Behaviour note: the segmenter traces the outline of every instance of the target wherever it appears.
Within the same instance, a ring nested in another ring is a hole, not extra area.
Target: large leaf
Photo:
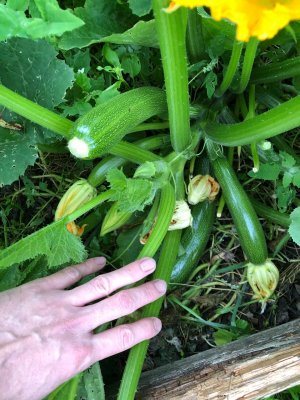
[[[158,39],[157,34],[155,27],[155,23],[154,19],[149,21],[140,21],[131,28],[123,33],[119,34],[116,33],[101,39],[101,42],[108,42],[118,44],[139,45],[149,47],[159,47]]]
[[[29,18],[26,16],[24,11],[27,9],[29,1],[11,0],[6,5],[0,4],[0,40],[5,40],[16,36],[26,38],[34,38],[32,39],[43,38],[52,35],[60,36],[65,32],[75,29],[83,25],[83,22],[69,11],[60,9],[60,8],[56,0],[35,0],[35,4],[41,17],[35,18]]]
[[[27,134],[17,133],[10,131],[7,129],[0,128],[0,187],[14,182],[19,176],[23,174],[27,167],[34,164],[37,157],[37,152],[34,143],[34,136]]]
[[[79,18],[85,22],[85,25],[71,32],[65,33],[59,41],[59,45],[62,49],[67,50],[74,48],[80,48],[88,46],[91,44],[101,42],[102,39],[115,33],[122,33],[133,25],[137,20],[132,15],[127,4],[121,4],[115,0],[87,0],[84,7],[79,7],[74,10],[74,12]]]
[[[51,45],[43,40],[33,42],[32,40],[16,38],[8,41],[0,43],[0,62],[1,66],[0,75],[0,80],[5,86],[31,100],[51,110],[63,101],[67,88],[71,86],[73,82],[74,76],[73,70],[65,64],[65,62],[57,59],[57,53]],[[0,147],[1,145],[0,164],[0,182],[1,185],[9,184],[17,179],[19,175],[23,174],[27,166],[33,164],[38,154],[33,144],[46,142],[53,139],[56,135],[46,129],[40,127],[23,118],[0,107],[2,118],[9,122],[18,122],[24,127],[20,133],[2,129],[0,132]]]
[[[66,228],[64,220],[60,220],[49,225],[22,239],[0,252],[0,269],[6,268],[12,265],[17,264],[29,259],[33,259],[38,256],[42,255],[46,256],[49,268],[61,265],[70,262],[79,263],[86,257],[86,251],[80,239],[69,232]]]

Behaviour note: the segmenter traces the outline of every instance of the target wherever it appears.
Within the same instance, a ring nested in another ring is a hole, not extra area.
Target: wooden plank
[[[218,347],[142,374],[136,399],[142,400],[153,399],[215,400],[219,399],[234,400],[240,399],[245,400],[252,400],[271,395],[290,387],[300,384],[300,319],[231,343],[222,347]]]

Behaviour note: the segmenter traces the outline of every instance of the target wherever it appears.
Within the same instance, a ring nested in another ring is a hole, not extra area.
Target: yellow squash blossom
[[[204,1],[198,0],[175,0],[171,2],[167,11],[171,11],[181,6],[192,8],[199,6],[205,6],[210,7],[212,17],[216,20],[226,19],[229,20],[237,25],[237,39],[241,41],[248,41],[251,37],[255,37],[260,40],[270,39],[276,35],[279,30],[288,25],[290,21],[300,19],[300,0],[208,0]]]
[[[55,215],[55,221],[56,221],[72,213],[88,202],[97,195],[97,191],[88,181],[84,179],[80,179],[71,186],[63,196],[60,201],[57,207]],[[80,227],[76,225],[74,221],[70,221],[66,226],[69,232],[77,236],[81,236],[83,234],[86,224]]]

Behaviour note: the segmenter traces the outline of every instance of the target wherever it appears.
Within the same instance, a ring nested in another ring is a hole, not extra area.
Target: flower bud
[[[63,196],[60,201],[56,210],[55,217],[55,221],[56,221],[72,213],[78,209],[89,201],[97,195],[97,191],[88,181],[84,179],[80,179],[71,186]],[[75,235],[80,236],[82,235],[85,226],[81,227],[77,226],[73,221],[67,224],[67,230]]]
[[[118,209],[119,205],[116,201],[111,207],[107,213],[102,223],[101,229],[100,236],[104,236],[106,234],[119,228],[127,222],[132,215],[132,213],[131,212],[127,212],[121,211]]]
[[[277,286],[279,279],[279,272],[277,268],[273,262],[269,259],[263,264],[257,265],[250,263],[247,264],[247,279],[254,293],[254,298],[255,298],[261,301],[267,301],[274,292]]]
[[[198,203],[206,200],[213,201],[217,195],[219,191],[219,184],[211,176],[207,175],[197,175],[191,179],[188,188],[188,200],[189,204],[194,205],[198,204]]]
[[[183,229],[187,227],[192,225],[193,219],[190,208],[186,202],[182,200],[178,201],[176,201],[175,208],[172,219],[171,220],[170,225],[168,229],[169,231]]]

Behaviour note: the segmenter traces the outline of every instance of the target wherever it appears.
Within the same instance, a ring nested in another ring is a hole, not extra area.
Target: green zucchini
[[[193,206],[192,210],[193,222],[192,226],[185,229],[181,242],[184,251],[182,255],[178,257],[172,271],[171,282],[176,283],[184,283],[186,282],[199,261],[205,249],[210,236],[215,218],[215,202],[206,201]]]
[[[100,156],[108,152],[114,146],[128,133],[138,125],[155,115],[159,115],[167,112],[166,96],[164,91],[158,88],[150,87],[144,87],[131,90],[113,98],[103,104],[99,105],[77,120],[70,132],[71,139],[68,144],[69,149],[72,154],[79,158],[92,159]]]
[[[262,264],[266,261],[268,254],[266,242],[263,230],[256,213],[247,195],[239,181],[233,169],[222,152],[221,148],[207,138],[206,145],[216,178],[222,189],[225,201],[232,217],[239,236],[241,246],[246,256],[247,260],[254,264]]]

